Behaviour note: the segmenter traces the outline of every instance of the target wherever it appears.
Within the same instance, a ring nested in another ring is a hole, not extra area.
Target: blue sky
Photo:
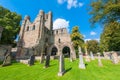
[[[22,16],[23,19],[25,15],[29,15],[31,17],[31,21],[34,21],[35,18],[39,12],[39,10],[44,10],[47,14],[47,12],[52,11],[53,15],[53,22],[57,24],[57,22],[61,22],[61,24],[65,24],[63,26],[68,28],[70,33],[71,31],[73,26],[79,26],[80,31],[85,37],[85,39],[99,39],[101,31],[102,31],[102,28],[98,25],[95,26],[95,28],[91,28],[90,25],[89,18],[90,20],[90,15],[88,14],[89,12],[88,7],[89,9],[90,0],[0,0],[0,5],[1,5],[6,8],[12,11],[16,12]],[[61,25],[58,24],[58,25],[54,27],[58,28],[56,27]]]

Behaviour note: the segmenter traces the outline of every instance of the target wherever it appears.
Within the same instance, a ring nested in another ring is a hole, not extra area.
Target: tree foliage
[[[110,23],[104,27],[104,30],[102,34],[101,33],[100,45],[103,51],[119,51],[120,49],[120,23],[116,22],[112,22]]]
[[[79,27],[78,26],[74,26],[72,30],[71,37],[71,39],[73,43],[74,47],[76,51],[77,54],[78,52],[78,46],[84,47],[83,46],[84,42],[82,34],[79,32]]]
[[[99,42],[96,40],[90,40],[86,42],[87,49],[90,54],[90,50],[91,51],[95,54],[95,53],[99,52]]]
[[[105,23],[103,24],[108,23],[113,21],[117,21],[120,20],[120,0],[92,0],[91,5],[90,3],[91,8],[90,9],[90,14],[92,15],[92,19],[91,17],[90,21],[93,25],[94,24],[100,22],[101,23]]]
[[[120,0],[92,0],[90,7],[91,6],[90,10],[91,8],[90,14],[92,15],[92,19],[91,17],[90,22],[93,24],[98,23],[102,23],[104,27],[103,32],[101,35],[100,42],[100,48],[104,51],[110,51],[114,50],[116,51],[120,50],[120,30],[119,32],[120,28]]]
[[[11,11],[7,9],[2,7],[1,5],[0,8],[0,27],[1,25],[4,29],[2,35],[1,42],[0,43],[3,44],[13,44],[15,39],[16,39],[18,32],[19,34],[20,24],[21,16],[14,12],[11,12]]]

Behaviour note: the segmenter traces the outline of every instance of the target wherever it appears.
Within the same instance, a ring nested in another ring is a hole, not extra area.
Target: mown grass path
[[[14,63],[10,66],[4,67],[0,67],[0,80],[120,80],[120,64],[115,65],[108,60],[102,60],[104,66],[103,67],[99,67],[97,61],[98,60],[93,60],[93,61],[85,63],[86,63],[86,69],[84,70],[78,68],[79,61],[77,60],[73,62],[70,62],[69,59],[66,59],[65,62],[65,68],[67,72],[63,75],[65,76],[59,77],[57,76],[58,72],[58,60],[51,60],[50,65],[50,67],[45,69],[44,67],[43,69],[44,65],[45,64],[39,64],[39,62],[36,62],[35,65],[31,66],[29,66],[19,63]]]

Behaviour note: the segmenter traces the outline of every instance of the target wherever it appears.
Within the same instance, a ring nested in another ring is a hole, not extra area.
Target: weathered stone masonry
[[[76,57],[75,52],[71,42],[70,36],[65,28],[53,30],[53,29],[52,12],[48,12],[48,14],[45,14],[44,11],[40,10],[39,14],[38,14],[33,23],[30,22],[30,18],[29,16],[25,16],[25,17],[22,23],[21,29],[19,34],[18,49],[17,55],[18,59],[19,57],[21,58],[25,58],[25,55],[27,58],[27,56],[32,54],[39,55],[43,54],[47,55],[45,54],[50,54],[50,55],[54,52],[55,52],[55,55],[58,55],[62,53],[58,52],[61,51],[58,49],[62,49],[61,50],[66,46],[70,48],[70,53],[72,53],[74,59]],[[52,52],[53,48],[55,48],[58,50],[54,51]],[[31,51],[34,49],[34,52]],[[61,41],[59,44],[59,40]]]

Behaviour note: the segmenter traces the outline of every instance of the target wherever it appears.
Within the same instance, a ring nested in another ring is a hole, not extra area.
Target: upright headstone
[[[100,53],[96,53],[98,54],[98,66],[102,67],[103,65],[101,61]]]
[[[9,47],[6,51],[4,55],[4,60],[2,66],[6,66],[11,64],[11,46],[9,46]]]
[[[70,62],[73,62],[72,53],[70,55]]]
[[[29,57],[31,58],[30,59],[28,63],[29,65],[30,66],[34,65],[35,60],[35,56],[33,55]]]
[[[111,53],[112,61],[114,64],[118,64],[119,63],[119,59],[117,53],[117,52],[112,51]]]
[[[94,56],[91,50],[90,54],[91,60],[95,60]]]
[[[50,55],[47,55],[46,57],[45,68],[49,67],[50,63]]]
[[[59,69],[58,76],[62,76],[65,72],[65,68],[64,59],[64,57],[62,53],[59,58]]]
[[[84,69],[85,69],[85,63],[84,65],[83,55],[81,49],[81,47],[79,47],[79,68]]]
[[[90,62],[90,58],[88,54],[87,48],[85,46],[85,53],[86,51],[85,56],[86,54],[85,58],[86,62]]]
[[[44,53],[43,55],[42,53],[41,56],[40,63],[44,63],[45,57]]]

